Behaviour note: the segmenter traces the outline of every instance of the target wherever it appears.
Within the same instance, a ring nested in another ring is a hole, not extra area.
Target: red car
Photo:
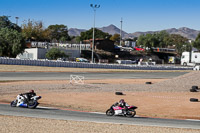
[[[139,47],[135,47],[133,48],[137,51],[144,51],[144,49]]]

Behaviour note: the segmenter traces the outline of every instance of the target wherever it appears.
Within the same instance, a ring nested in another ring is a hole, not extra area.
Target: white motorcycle
[[[28,98],[27,99],[26,95],[19,94],[16,99],[17,100],[12,101],[11,103],[11,107],[24,107],[33,109],[37,107],[39,103],[38,102],[39,99],[41,99],[41,96],[35,96],[31,97],[29,101],[27,100]]]

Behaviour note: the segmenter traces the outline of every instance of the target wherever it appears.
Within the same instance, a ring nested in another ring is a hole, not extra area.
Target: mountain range
[[[179,34],[189,39],[194,40],[195,40],[197,36],[200,32],[199,30],[196,30],[185,27],[182,27],[178,29],[174,28],[168,29],[163,29],[166,31],[170,34]],[[120,29],[114,25],[112,24],[110,25],[105,27],[99,28],[98,29],[104,32],[108,33],[112,35],[116,34],[120,34]],[[138,37],[143,34],[149,34],[147,33],[153,34],[151,33],[161,32],[159,31],[154,31],[140,32],[128,33],[122,30],[122,37],[125,38],[131,38]],[[70,28],[68,32],[70,36],[79,36],[81,32],[83,32],[88,31],[84,29]]]

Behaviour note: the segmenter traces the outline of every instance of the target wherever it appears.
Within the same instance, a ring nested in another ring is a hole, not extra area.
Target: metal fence
[[[108,64],[90,63],[77,62],[65,61],[61,61],[43,60],[38,60],[22,59],[10,58],[0,57],[0,64],[15,65],[21,65],[38,66],[56,67],[63,67],[80,68],[90,68],[107,69],[126,69],[143,70],[193,70],[193,68],[189,67],[175,66],[171,66],[153,65],[132,65],[118,64]]]

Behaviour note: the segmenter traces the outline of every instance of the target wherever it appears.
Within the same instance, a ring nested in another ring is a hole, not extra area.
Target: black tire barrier
[[[152,82],[146,82],[146,84],[152,84]]]
[[[190,101],[193,102],[198,102],[198,99],[196,98],[190,98]]]
[[[198,86],[192,86],[192,89],[194,89],[198,90]]]
[[[197,92],[197,90],[195,89],[190,89],[190,92]]]
[[[115,92],[116,95],[124,95],[123,92]]]
[[[197,87],[199,86],[192,86],[192,89],[191,87],[190,92],[197,92],[199,88]]]

